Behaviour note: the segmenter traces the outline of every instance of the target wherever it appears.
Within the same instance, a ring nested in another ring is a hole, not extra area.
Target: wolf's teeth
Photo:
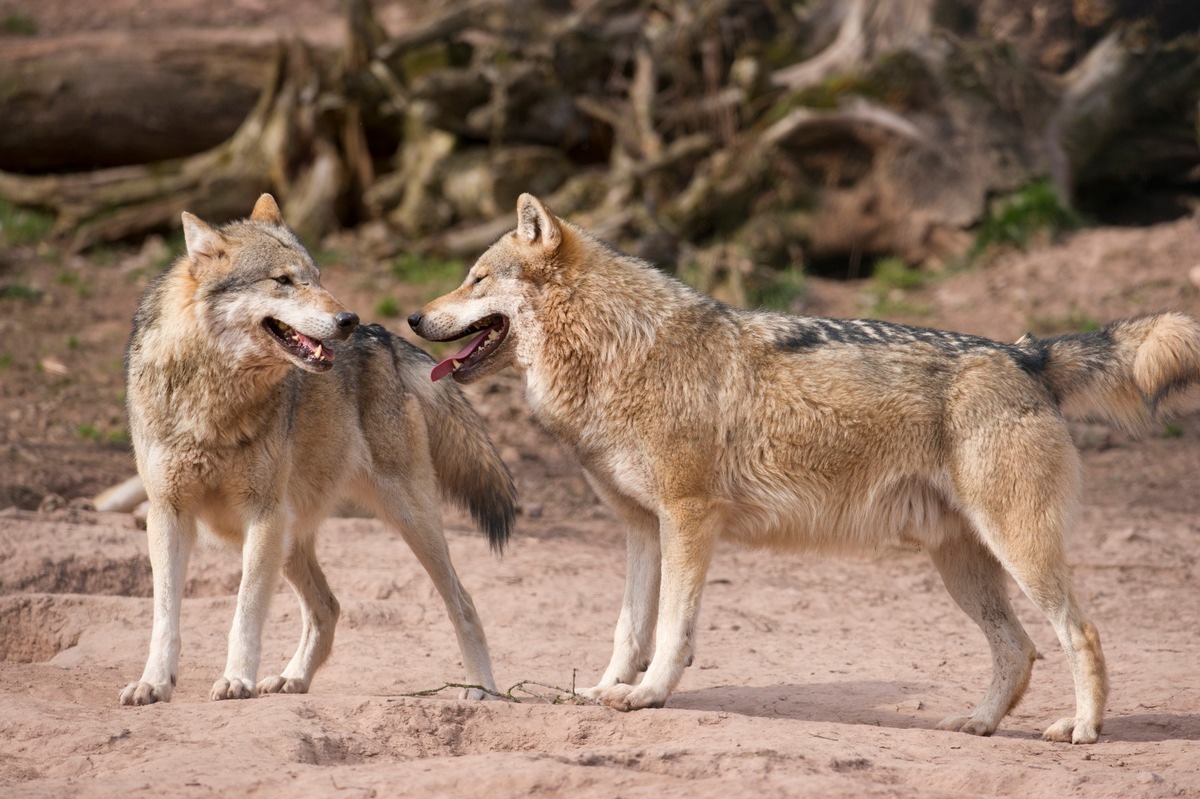
[[[493,342],[498,336],[498,332],[493,330],[489,334],[486,340],[489,343]]]
[[[461,362],[457,360],[452,360],[452,366],[454,370],[458,370],[461,366]]]
[[[323,351],[323,345],[319,343],[314,351],[314,356],[318,359],[323,359],[324,352]]]

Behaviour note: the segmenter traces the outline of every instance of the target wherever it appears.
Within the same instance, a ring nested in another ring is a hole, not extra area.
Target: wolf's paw
[[[255,685],[252,681],[240,678],[231,679],[223,677],[214,683],[210,696],[210,700],[241,699],[253,698],[257,696],[257,690]]]
[[[954,716],[942,720],[936,725],[937,730],[961,732],[978,736],[989,736],[995,731],[996,726],[970,716]]]
[[[121,705],[135,705],[139,706],[153,704],[159,702],[169,702],[172,694],[172,687],[171,683],[155,684],[143,682],[134,682],[126,686],[120,694],[119,700]]]
[[[497,697],[478,688],[464,688],[459,691],[458,699],[463,700],[480,701],[494,699]]]
[[[624,684],[619,684],[610,688],[599,691],[591,697],[610,707],[624,712],[651,707],[662,707],[665,703],[667,696],[646,686],[641,685],[635,686]]]
[[[1083,722],[1073,717],[1061,719],[1049,727],[1042,735],[1044,740],[1058,742],[1067,742],[1076,744],[1095,743],[1098,739],[1100,729],[1097,725]]]
[[[309,682],[301,678],[288,678],[281,675],[262,678],[257,685],[258,694],[280,693],[299,694],[307,693],[309,688]]]
[[[592,700],[597,702],[601,701],[601,694],[612,687],[602,683],[595,686],[578,690],[577,695],[586,699]]]

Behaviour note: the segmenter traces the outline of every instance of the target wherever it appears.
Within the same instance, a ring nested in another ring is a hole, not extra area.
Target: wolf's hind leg
[[[1004,716],[1018,703],[1028,684],[1036,654],[1035,647],[1016,617],[1007,594],[1002,566],[971,530],[961,529],[930,553],[949,593],[960,607],[982,630],[988,641],[993,661],[992,680],[980,705],[968,716],[958,716],[945,719],[938,724],[938,729],[960,731],[978,735],[992,735]]]
[[[295,592],[300,603],[302,619],[302,633],[296,652],[281,674],[263,678],[258,683],[259,693],[306,693],[309,689],[316,671],[328,658],[333,644],[335,629],[340,613],[340,605],[331,590],[315,555],[315,530],[306,535],[297,534],[296,542],[284,565],[284,575]]]
[[[998,536],[993,549],[1023,591],[1052,624],[1071,668],[1076,696],[1076,713],[1051,725],[1042,735],[1046,740],[1076,743],[1095,743],[1101,731],[1108,687],[1106,667],[1097,629],[1083,613],[1072,594],[1062,553],[1061,537],[1056,529],[1040,535]]]
[[[580,691],[581,695],[599,699],[603,692],[619,684],[632,684],[639,673],[647,668],[653,653],[653,645],[659,601],[661,569],[661,553],[657,529],[631,525],[627,531],[627,558],[626,579],[622,605],[614,635],[614,647],[611,660],[599,683],[594,687]]]
[[[1094,743],[1101,732],[1107,692],[1107,673],[1097,629],[1083,614],[1072,593],[1064,550],[1064,536],[1076,522],[1080,466],[1078,456],[1058,409],[995,415],[996,395],[981,392],[977,404],[964,399],[962,417],[953,422],[962,436],[954,457],[957,501],[987,547],[1054,628],[1072,671],[1076,701],[1075,714],[1051,725],[1042,736],[1048,740],[1078,743]],[[980,419],[997,418],[996,426],[980,425]]]
[[[122,705],[144,705],[170,700],[176,683],[181,646],[180,615],[187,565],[196,537],[195,519],[178,514],[156,503],[152,503],[147,520],[149,551],[153,575],[153,624],[148,658],[141,679],[126,686],[118,699]]]
[[[453,566],[442,528],[437,488],[433,481],[432,467],[424,470],[414,470],[414,476],[403,484],[397,480],[377,483],[374,503],[380,516],[398,529],[432,580],[444,603],[455,632],[465,669],[466,683],[495,691],[495,685],[485,633],[472,599],[461,583]],[[489,694],[478,689],[463,689],[461,699],[486,699]]]

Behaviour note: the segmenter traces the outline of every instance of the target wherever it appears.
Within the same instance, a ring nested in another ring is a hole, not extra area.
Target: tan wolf
[[[896,541],[928,550],[952,597],[982,629],[992,650],[993,678],[980,705],[968,716],[945,719],[938,728],[989,735],[1023,695],[1036,651],[1010,606],[1003,579],[1006,570],[1054,626],[1074,676],[1076,711],[1045,730],[1045,739],[1093,743],[1101,731],[1107,684],[1100,639],[1071,593],[1062,540],[1076,522],[1081,467],[1061,409],[1087,406],[1134,428],[1200,375],[1200,323],[1175,312],[1111,323],[1092,333],[1005,344],[974,336],[875,321],[814,318],[729,308],[552,215],[534,196],[521,196],[516,227],[479,257],[458,289],[431,302],[408,319],[415,332],[437,342],[479,332],[465,348],[432,370],[434,380],[450,375],[463,384],[513,364],[527,380],[527,400],[536,419],[578,458],[597,492],[627,521],[627,580],[610,665],[589,695],[622,710],[663,705],[691,660],[698,607],[715,540],[723,538],[753,546],[853,552]]]
[[[136,313],[126,359],[128,414],[138,469],[149,498],[148,535],[153,576],[154,618],[148,659],[143,676],[120,692],[120,703],[141,705],[171,699],[180,655],[180,609],[187,563],[200,530],[241,549],[243,567],[224,674],[212,687],[211,699],[248,698],[262,692],[307,692],[316,671],[330,653],[340,608],[315,557],[317,527],[341,498],[360,502],[398,529],[432,579],[444,602],[458,639],[468,683],[495,690],[485,635],[472,601],[455,573],[441,527],[439,492],[468,509],[499,552],[508,536],[515,511],[515,485],[478,418],[456,386],[432,386],[426,375],[433,361],[427,354],[375,325],[363,325],[323,288],[311,256],[284,223],[273,197],[262,195],[249,218],[216,229],[187,213],[182,214],[187,253],[148,288]],[[281,673],[258,680],[262,628],[281,570],[300,600],[303,627],[297,652]],[[479,699],[485,692],[473,688],[464,694]]]

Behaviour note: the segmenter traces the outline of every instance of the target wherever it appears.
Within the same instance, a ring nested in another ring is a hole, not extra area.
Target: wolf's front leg
[[[623,711],[662,706],[678,682],[692,657],[692,639],[702,591],[711,558],[717,520],[706,500],[686,500],[671,504],[662,520],[660,537],[661,555],[661,583],[653,658],[640,684],[636,686],[620,684],[599,692],[598,698],[607,705]]]
[[[276,508],[257,516],[248,526],[243,545],[243,569],[233,624],[230,632],[227,663],[223,677],[214,683],[210,696],[213,700],[250,698],[257,695],[256,680],[260,660],[262,632],[271,599],[275,591],[285,554],[282,512]]]
[[[122,690],[119,699],[122,705],[144,705],[170,700],[176,683],[181,645],[180,614],[187,565],[196,535],[194,518],[183,516],[159,502],[151,503],[147,521],[149,552],[153,575],[153,624],[148,659],[140,681],[131,683]]]
[[[639,673],[647,668],[653,651],[653,641],[659,602],[661,551],[657,530],[637,528],[631,525],[627,531],[627,558],[626,579],[622,605],[614,636],[614,647],[611,660],[599,683],[593,687],[579,692],[584,696],[600,700],[605,691],[621,684],[632,684]]]

